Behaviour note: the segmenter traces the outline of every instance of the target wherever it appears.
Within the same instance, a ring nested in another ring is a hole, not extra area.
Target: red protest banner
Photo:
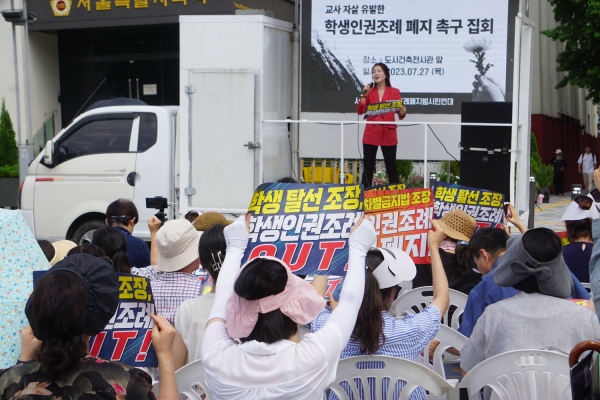
[[[431,226],[429,219],[433,214],[433,197],[430,189],[408,189],[406,190],[374,190],[365,192],[364,201],[365,217],[370,219],[374,224],[377,235],[377,247],[401,248],[411,257],[416,264],[430,264],[430,258],[427,243],[427,233]]]

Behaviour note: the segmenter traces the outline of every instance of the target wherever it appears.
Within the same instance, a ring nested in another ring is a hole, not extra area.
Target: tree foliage
[[[3,98],[0,110],[0,167],[7,166],[13,166],[18,165],[18,149],[11,119],[5,105],[5,101]]]
[[[537,141],[534,133],[532,131],[530,141],[531,141],[530,158],[530,171],[531,175],[536,175],[542,166],[542,161],[537,144]]]
[[[548,0],[554,8],[554,17],[558,24],[556,28],[541,32],[555,41],[559,41],[565,43],[565,50],[557,56],[557,71],[567,72],[566,76],[557,84],[556,89],[565,87],[569,84],[588,89],[587,99],[600,104],[600,0]]]
[[[408,179],[412,172],[413,168],[413,161],[411,160],[396,160],[396,165],[398,173],[402,178],[407,179]]]

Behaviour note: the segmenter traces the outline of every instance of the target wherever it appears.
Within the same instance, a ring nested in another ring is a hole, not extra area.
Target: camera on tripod
[[[162,227],[168,219],[164,211],[168,206],[168,202],[167,198],[158,196],[151,198],[146,198],[146,208],[151,209],[155,209],[159,210],[155,215],[161,222]]]

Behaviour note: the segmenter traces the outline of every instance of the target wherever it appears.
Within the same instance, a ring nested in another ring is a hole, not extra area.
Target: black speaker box
[[[475,148],[490,149],[499,149],[503,148],[510,149],[511,141],[511,127],[467,126],[461,126],[461,173],[460,177],[462,185],[504,193],[505,201],[509,201],[510,185],[510,153],[504,154],[497,152],[491,154],[487,151],[471,150]],[[461,122],[474,123],[512,123],[512,102],[463,102],[461,110]]]

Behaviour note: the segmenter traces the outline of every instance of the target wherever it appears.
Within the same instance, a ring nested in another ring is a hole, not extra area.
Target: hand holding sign
[[[431,218],[430,219],[433,229],[428,232],[428,240],[429,248],[438,248],[443,240],[446,238],[446,235],[438,221]]]
[[[152,329],[152,344],[159,360],[163,356],[170,357],[172,353],[172,349],[176,331],[174,327],[162,316],[154,314],[149,314],[155,323]]]
[[[362,253],[366,254],[370,248],[374,246],[376,241],[376,233],[372,222],[361,217],[357,223],[352,228],[349,240],[349,246],[351,251],[358,251]]]
[[[399,108],[398,113],[398,114],[400,118],[404,118],[406,115],[407,111],[405,107],[403,106]]]
[[[247,247],[249,236],[248,226],[248,222],[249,216],[240,216],[231,224],[224,228],[224,234],[227,245],[228,250],[232,249],[236,249],[244,251]]]

